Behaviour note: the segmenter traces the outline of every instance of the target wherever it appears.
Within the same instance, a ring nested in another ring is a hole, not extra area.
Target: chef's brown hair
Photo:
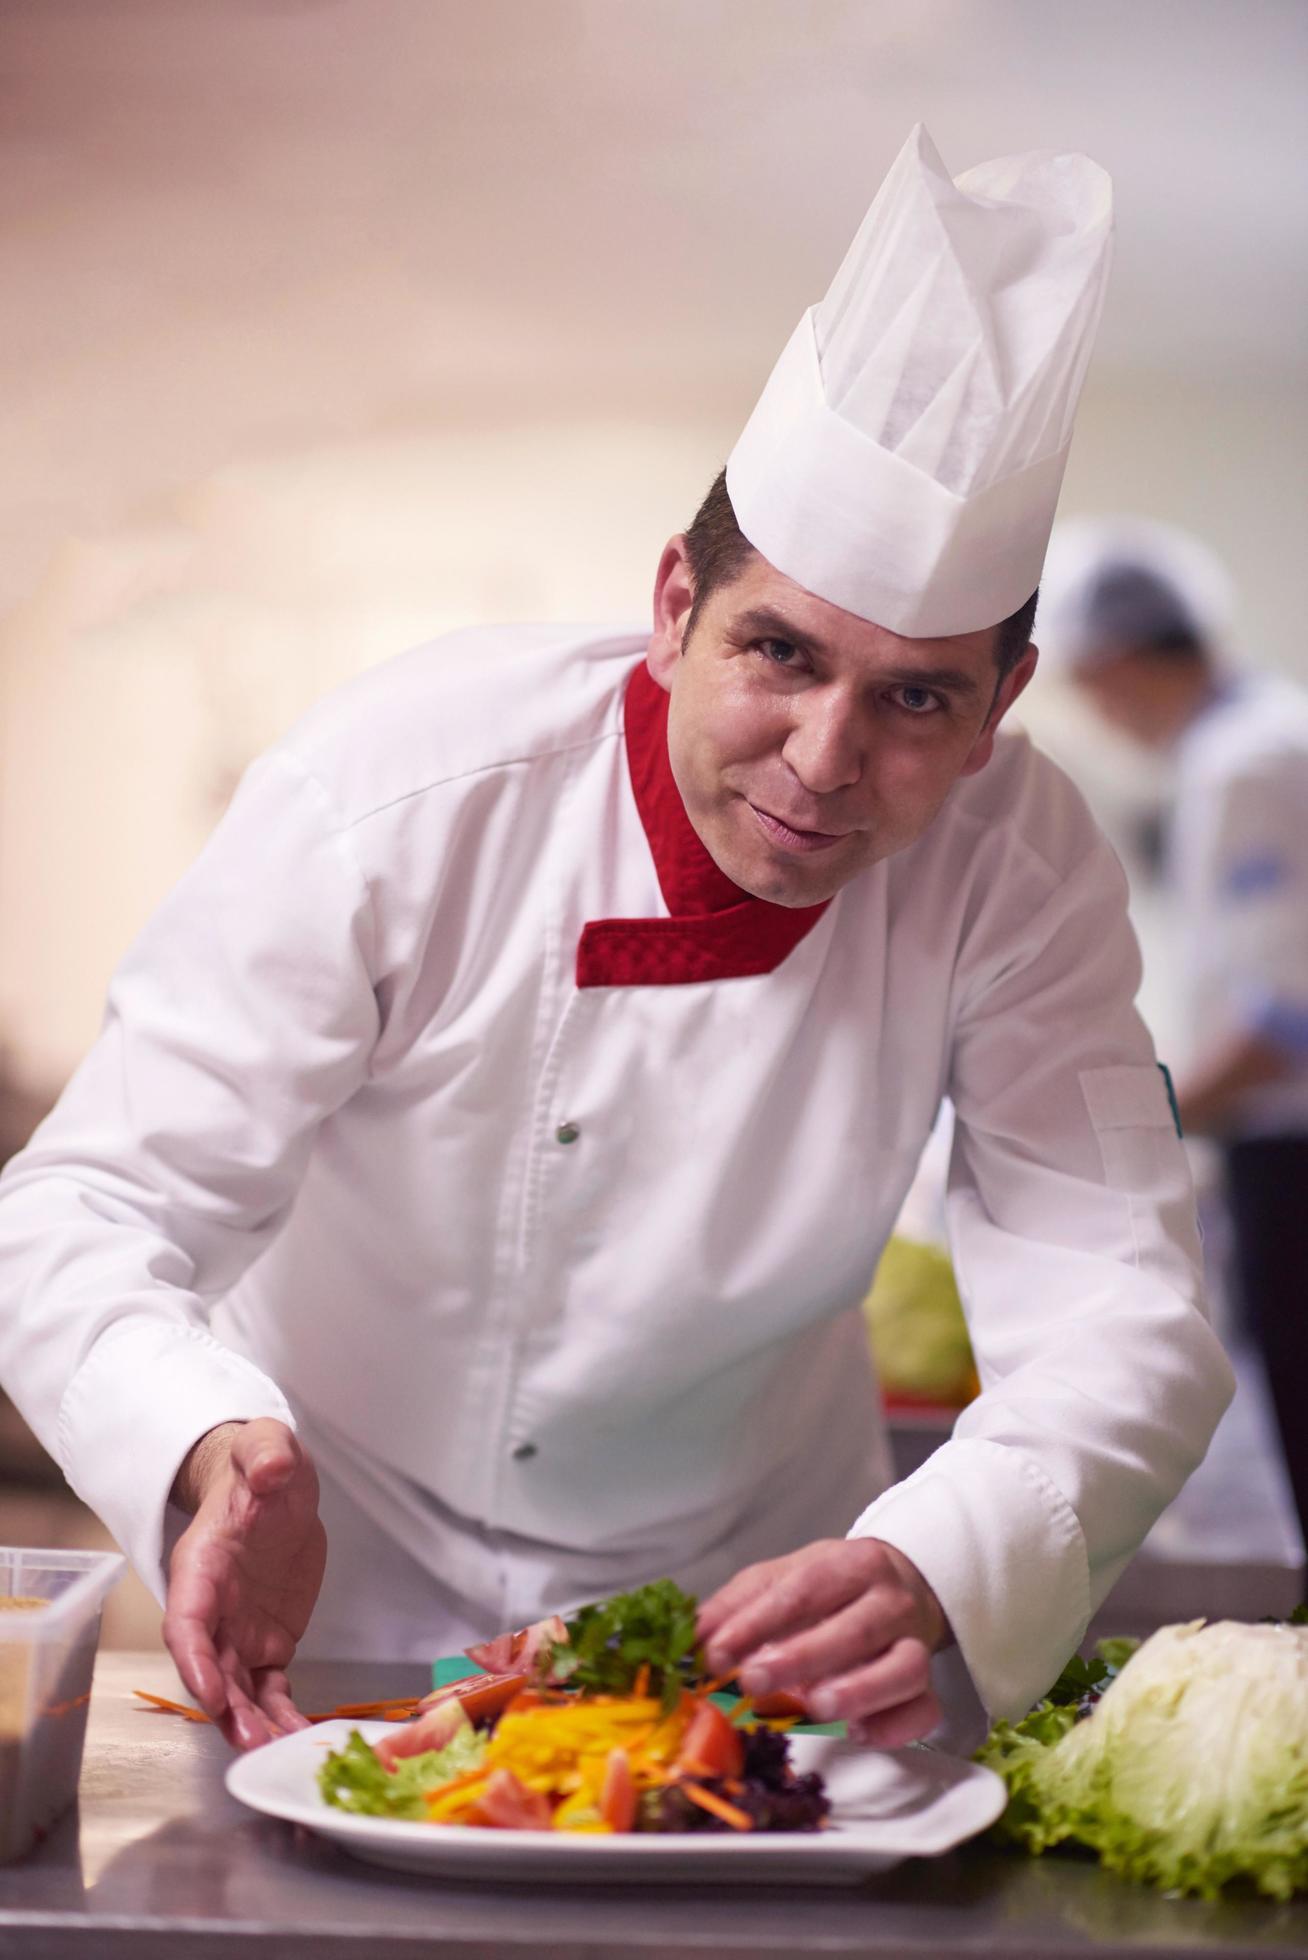
[[[685,535],[686,551],[694,583],[694,596],[684,638],[688,639],[703,605],[714,591],[728,584],[741,574],[754,548],[739,527],[728,492],[725,469],[718,473]],[[1019,662],[1030,643],[1039,595],[1038,590],[996,628],[995,658],[1001,680]]]

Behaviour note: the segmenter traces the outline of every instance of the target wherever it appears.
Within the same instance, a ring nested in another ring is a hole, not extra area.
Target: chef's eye
[[[758,649],[768,661],[777,666],[794,668],[800,665],[799,651],[792,643],[779,639],[765,639],[755,643]]]
[[[891,690],[891,698],[898,707],[915,716],[923,716],[939,710],[943,705],[939,697],[930,690],[922,686],[911,684],[906,684]]]

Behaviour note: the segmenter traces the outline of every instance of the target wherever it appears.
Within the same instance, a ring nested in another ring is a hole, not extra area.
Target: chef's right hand
[[[318,1480],[313,1464],[287,1425],[262,1418],[212,1429],[191,1449],[174,1483],[173,1500],[193,1513],[193,1521],[174,1546],[162,1634],[186,1688],[233,1745],[246,1750],[307,1723],[292,1702],[286,1671],[318,1596],[325,1565],[326,1537],[318,1516]]]

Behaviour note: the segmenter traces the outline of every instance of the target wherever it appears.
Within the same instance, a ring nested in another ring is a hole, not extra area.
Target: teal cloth
[[[463,1654],[438,1658],[432,1665],[433,1687],[441,1688],[485,1671]]]
[[[443,1687],[485,1672],[465,1655],[439,1657],[432,1666],[433,1687]],[[842,1722],[826,1724],[796,1724],[790,1733],[828,1736],[843,1738],[847,1730]],[[740,1698],[737,1694],[717,1693],[710,1698],[719,1706],[729,1712]]]

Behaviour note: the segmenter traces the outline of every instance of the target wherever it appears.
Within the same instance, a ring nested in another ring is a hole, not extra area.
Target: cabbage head
[[[895,1235],[886,1245],[864,1308],[877,1375],[882,1387],[888,1392],[956,1405],[969,1401],[977,1389],[971,1345],[950,1257],[943,1249]]]
[[[1130,1878],[1213,1899],[1228,1881],[1243,1879],[1281,1901],[1308,1887],[1308,1626],[1197,1621],[1163,1628],[1142,1644],[1087,1715],[1047,1703],[1019,1725],[998,1724],[979,1757],[1006,1778],[1011,1796],[1001,1830],[1036,1853],[1068,1840],[1096,1850],[1104,1865]]]

